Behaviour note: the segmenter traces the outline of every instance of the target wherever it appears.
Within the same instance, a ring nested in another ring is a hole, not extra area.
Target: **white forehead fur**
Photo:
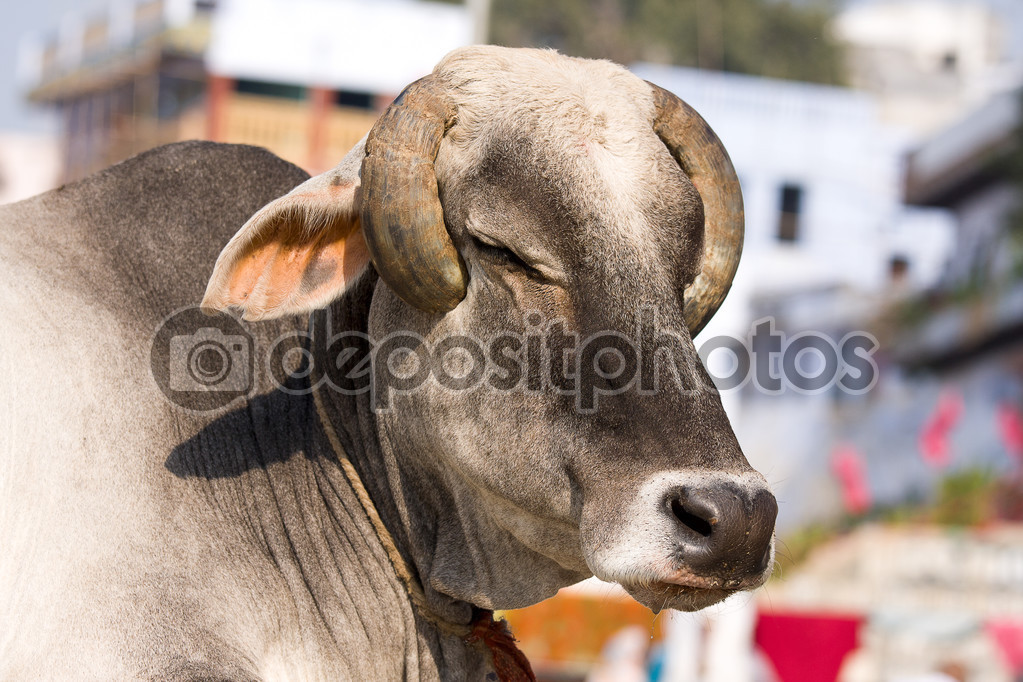
[[[515,127],[525,114],[526,120],[536,119],[538,111],[550,125],[606,139],[606,144],[631,148],[637,130],[649,131],[655,113],[650,85],[623,68],[609,61],[568,57],[551,50],[506,48],[494,46],[473,46],[452,51],[437,65],[434,72],[457,92],[459,124],[469,136],[476,137],[486,128],[504,121]],[[593,125],[602,117],[608,122],[620,122],[624,114],[631,114],[633,126],[625,130],[602,130]]]
[[[665,169],[678,169],[652,128],[655,111],[650,85],[613,62],[566,57],[552,50],[511,49],[493,46],[474,46],[453,51],[437,65],[435,72],[450,90],[458,105],[456,126],[448,133],[443,151],[449,168],[477,167],[495,136],[521,133],[523,137],[538,141],[573,179],[574,191],[619,234],[619,247],[644,250],[650,243],[642,237],[648,226],[640,208],[649,204],[658,188],[639,180],[665,176]]]

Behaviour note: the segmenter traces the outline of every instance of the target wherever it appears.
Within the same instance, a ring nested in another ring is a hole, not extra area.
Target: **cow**
[[[0,680],[256,680],[523,679],[529,668],[492,610],[527,607],[588,576],[618,583],[649,609],[696,610],[763,583],[771,573],[776,503],[764,479],[746,462],[692,341],[726,296],[741,248],[743,216],[737,178],[719,141],[699,116],[673,95],[609,62],[578,59],[543,50],[473,47],[456,50],[403,92],[335,169],[314,177],[258,148],[199,142],[180,143],[152,150],[81,181],[0,209]],[[252,377],[226,405],[212,385],[175,394],[158,380],[177,361],[166,320],[202,301],[194,333],[236,323],[251,339]],[[639,321],[656,316],[654,383],[645,389],[621,374]],[[531,358],[556,329],[565,343],[559,359],[587,356],[553,381]],[[497,370],[486,381],[458,385],[475,352],[469,342],[506,339],[483,365]],[[593,338],[609,343],[586,356]],[[264,356],[282,358],[279,373]]]

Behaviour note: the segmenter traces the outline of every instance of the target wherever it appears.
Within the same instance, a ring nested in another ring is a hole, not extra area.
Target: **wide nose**
[[[766,487],[745,482],[722,481],[700,486],[686,486],[670,490],[665,505],[673,518],[681,562],[690,573],[702,578],[716,579],[724,587],[740,588],[758,579],[766,570],[771,559],[771,544],[778,505],[773,495]]]

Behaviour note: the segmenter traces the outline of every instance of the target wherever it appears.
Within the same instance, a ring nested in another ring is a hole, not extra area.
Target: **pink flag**
[[[1023,421],[1018,410],[1008,402],[1004,402],[999,405],[997,417],[1003,442],[1007,450],[1019,459],[1023,460]]]
[[[949,455],[948,437],[961,415],[963,408],[963,399],[958,392],[947,390],[940,395],[935,410],[924,426],[920,436],[920,448],[924,458],[931,465],[937,467],[943,467],[948,463]]]
[[[857,514],[864,512],[870,507],[871,497],[865,474],[865,467],[861,457],[855,448],[847,443],[836,448],[832,455],[831,462],[832,469],[842,485],[843,502],[846,508],[850,513]]]
[[[997,645],[1011,673],[1015,677],[1023,673],[1023,621],[993,620],[987,624],[986,628],[990,637]]]

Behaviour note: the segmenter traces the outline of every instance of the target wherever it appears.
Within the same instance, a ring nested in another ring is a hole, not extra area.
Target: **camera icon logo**
[[[251,366],[251,349],[248,336],[242,335],[229,335],[215,327],[203,327],[188,335],[180,335],[170,338],[169,357],[169,386],[172,391],[198,391],[247,392],[252,386]]]
[[[172,313],[161,321],[152,338],[150,352],[150,369],[157,386],[169,402],[180,408],[195,412],[207,412],[226,408],[238,399],[248,395],[259,382],[256,373],[257,341],[241,321],[229,315],[208,316],[196,307],[186,307]]]

